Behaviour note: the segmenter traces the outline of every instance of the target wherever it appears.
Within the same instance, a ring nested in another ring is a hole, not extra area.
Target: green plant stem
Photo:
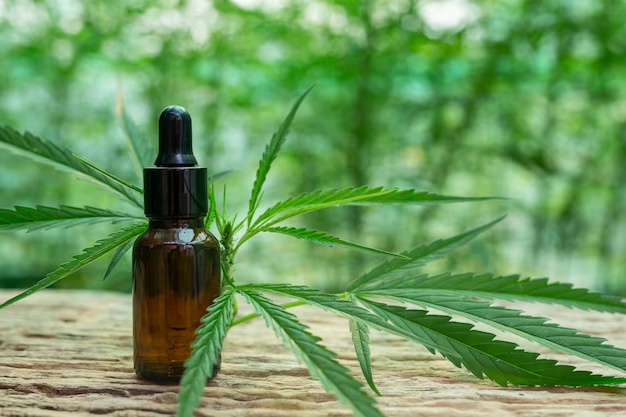
[[[251,313],[249,314],[241,317],[237,319],[232,321],[232,322],[230,326],[231,327],[261,316],[259,314],[255,313]],[[286,304],[281,304],[282,307],[286,309],[303,305],[308,304],[304,301],[293,301],[295,302],[284,303]]]
[[[221,266],[224,279],[226,280],[231,287],[236,288],[232,274],[235,254],[233,250],[234,241],[233,236],[232,222],[228,221],[223,224],[223,230],[219,230],[222,236],[220,242],[222,247],[221,256]],[[234,318],[238,313],[238,305],[236,300],[233,296],[232,311],[232,317]],[[215,217],[218,218],[222,215],[218,213],[219,214]]]
[[[239,324],[253,319],[260,316],[256,313],[251,313],[241,317],[237,319],[232,321],[230,327],[232,327]],[[279,305],[286,309],[287,309],[307,304],[307,302],[303,300],[295,301],[287,303],[281,304]],[[336,294],[332,294],[338,297],[344,299],[346,298],[346,293],[340,293]]]
[[[250,229],[246,231],[242,237],[237,243],[233,251],[233,254],[236,254],[239,249],[242,245],[242,244],[248,240],[252,237],[260,232],[261,231],[257,229],[257,230]]]

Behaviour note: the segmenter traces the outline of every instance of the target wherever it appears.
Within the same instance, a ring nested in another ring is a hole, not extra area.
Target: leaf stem
[[[261,316],[255,312],[241,317],[232,321],[230,327],[234,326]],[[287,309],[304,305],[309,303],[304,300],[297,300],[299,301],[294,301],[282,304],[280,306]],[[339,293],[337,294],[332,294],[338,297],[343,299],[347,298],[347,293]]]
[[[232,322],[230,326],[231,327],[261,316],[255,312],[241,317],[237,319],[232,321]],[[282,304],[279,305],[283,307],[283,308],[287,309],[307,304],[305,301],[300,300]]]
[[[258,230],[247,230],[242,237],[237,243],[234,248],[233,253],[236,253],[242,245],[245,242],[255,235],[260,231]]]

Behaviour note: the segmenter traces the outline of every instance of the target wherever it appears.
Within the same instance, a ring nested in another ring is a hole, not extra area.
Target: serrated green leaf
[[[403,253],[409,260],[395,259],[386,261],[351,282],[347,286],[347,291],[356,291],[369,286],[396,273],[401,273],[405,275],[411,270],[422,266],[429,262],[436,260],[460,246],[468,242],[489,229],[504,219],[505,215],[493,221],[450,238],[438,240],[425,245],[419,245],[412,249]]]
[[[209,229],[215,220],[217,215],[217,210],[213,184],[210,184],[208,192],[209,204],[209,210],[208,215],[205,221],[205,229]]]
[[[205,221],[205,226],[208,230],[216,219],[219,214],[217,208],[217,204],[215,196],[214,187],[214,182],[218,179],[232,172],[232,170],[226,170],[209,176],[208,180],[208,184],[209,212],[207,217]],[[221,230],[221,226],[219,224],[217,228]]]
[[[144,193],[142,189],[118,177],[99,168],[93,164],[77,155],[72,153],[73,156],[84,165],[89,168],[99,173],[105,177],[118,184],[129,189],[130,189],[143,196]]]
[[[385,321],[372,314],[368,311],[360,307],[353,302],[348,300],[341,299],[335,295],[326,293],[319,290],[304,286],[287,284],[247,284],[238,287],[245,291],[250,290],[267,292],[299,300],[350,319],[363,320],[365,324],[378,325],[383,327],[389,327]]]
[[[456,294],[458,296],[475,297],[516,301],[537,302],[562,305],[587,310],[592,310],[617,313],[626,313],[626,302],[619,297],[600,294],[581,288],[575,288],[569,283],[550,283],[547,278],[535,279],[526,278],[522,279],[519,275],[497,276],[490,274],[475,274],[471,273],[457,274],[444,273],[439,275],[431,276],[424,274],[416,276],[406,275],[401,275],[378,282],[375,286],[367,287],[367,291],[374,290],[382,295],[385,290],[394,290],[398,291],[418,289],[422,292],[432,291],[438,293]]]
[[[369,386],[377,395],[382,396],[375,385],[373,380],[371,360],[371,355],[369,345],[369,330],[367,325],[359,321],[353,319],[349,319],[349,326],[355,351],[359,363],[364,376]]]
[[[338,315],[385,332],[400,336],[421,344],[421,339],[416,338],[414,334],[391,324],[376,315],[354,303],[352,297],[348,300],[341,299],[335,295],[326,293],[321,291],[304,286],[297,286],[289,284],[249,284],[238,287],[247,290],[257,290],[287,297],[302,301]]]
[[[538,354],[522,350],[514,343],[496,340],[494,335],[486,332],[473,330],[473,325],[451,321],[451,317],[431,314],[424,310],[410,310],[397,306],[391,306],[360,298],[360,302],[376,314],[392,323],[396,326],[414,334],[416,338],[422,340],[422,344],[438,351],[457,366],[463,365],[481,380],[484,376],[505,387],[509,383],[519,385],[582,386],[626,383],[626,378],[609,377],[578,370],[571,366],[558,365],[555,360],[539,359]]]
[[[91,224],[101,222],[110,222],[115,223],[125,221],[134,221],[144,219],[140,217],[114,211],[101,209],[88,206],[81,208],[62,205],[57,208],[39,205],[33,208],[20,206],[15,206],[13,210],[7,209],[0,209],[0,230],[7,230],[26,229],[28,232],[40,229],[48,229],[56,227],[70,227],[82,224]]]
[[[406,256],[395,253],[350,242],[339,238],[324,232],[310,229],[287,227],[271,227],[262,231],[282,234],[294,237],[300,239],[308,240],[318,244],[331,247],[336,246],[355,249],[402,258],[406,258]]]
[[[479,321],[504,331],[510,332],[554,350],[567,353],[626,372],[626,350],[605,344],[606,339],[595,337],[580,333],[574,329],[562,327],[555,323],[545,323],[550,319],[523,315],[521,311],[497,306],[492,306],[490,302],[478,301],[456,294],[425,292],[405,289],[401,290],[389,290],[384,292],[384,296],[395,300],[427,308],[433,308],[447,313],[459,315],[475,321]],[[383,296],[375,291],[370,291],[366,295],[375,296]]]
[[[108,277],[115,267],[119,262],[123,256],[129,249],[133,247],[134,242],[132,239],[117,247],[111,259],[103,277],[103,281]],[[141,233],[140,230],[137,235]]]
[[[117,115],[120,119],[125,139],[129,147],[130,153],[134,163],[137,177],[141,179],[143,175],[143,168],[153,166],[156,153],[151,141],[147,140],[126,110],[124,103],[122,92],[118,89],[116,108]]]
[[[351,376],[348,369],[335,360],[336,355],[318,343],[320,339],[307,331],[307,327],[298,321],[295,316],[256,291],[244,289],[240,286],[238,290],[255,309],[259,315],[263,316],[268,327],[273,329],[279,338],[283,339],[285,343],[307,367],[311,375],[320,380],[324,388],[335,395],[343,404],[347,406],[359,417],[383,417],[382,413],[375,407],[375,402],[363,389],[363,385]]]
[[[76,255],[69,261],[61,265],[54,271],[48,274],[41,280],[25,291],[3,303],[0,307],[1,309],[10,305],[47,287],[81,269],[115,248],[133,238],[146,228],[146,223],[129,226],[113,233],[104,239],[97,241],[95,245],[86,249],[81,253]]]
[[[216,299],[207,309],[208,313],[201,319],[201,323],[196,332],[196,338],[191,345],[192,353],[184,365],[184,372],[180,384],[181,388],[178,398],[178,404],[177,417],[191,417],[203,394],[207,379],[212,375],[215,366],[219,365],[219,354],[222,349],[225,338],[232,319],[234,295],[234,291],[227,291]]]
[[[0,127],[0,146],[39,162],[45,163],[59,169],[77,174],[83,178],[92,181],[121,196],[138,207],[143,207],[143,203],[137,198],[134,191],[122,186],[96,170],[82,163],[74,157],[70,151],[51,142],[39,138],[27,132],[21,134],[7,126]]]
[[[273,135],[270,141],[267,145],[260,161],[253,187],[249,204],[249,218],[248,223],[250,223],[260,195],[265,180],[273,162],[276,158],[282,147],[287,137],[290,126],[301,104],[306,97],[315,86],[315,84],[306,90],[298,99],[292,107],[291,110],[279,128]]]
[[[351,187],[347,188],[304,193],[276,204],[268,209],[258,217],[254,224],[254,229],[261,229],[272,226],[294,216],[330,207],[372,204],[433,204],[481,201],[491,199],[491,197],[475,198],[447,196],[412,190],[399,190],[395,188],[388,189],[381,187],[372,188],[365,186],[355,188]]]
[[[249,284],[241,288],[264,291],[305,301],[310,304],[355,320],[383,331],[403,337],[423,345],[432,353],[439,352],[458,367],[464,365],[480,379],[483,374],[500,384],[510,383],[524,385],[565,385],[570,386],[623,383],[626,379],[614,379],[609,377],[595,376],[583,371],[572,372],[574,368],[556,365],[555,361],[543,360],[536,361],[537,354],[517,349],[517,345],[508,342],[498,341],[491,342],[494,336],[488,333],[475,331],[470,324],[450,322],[450,317],[444,316],[427,315],[425,310],[408,310],[400,307],[395,311],[393,306],[379,305],[393,310],[389,314],[371,307],[379,304],[369,300],[358,299],[375,315],[349,301],[342,300],[333,295],[302,286],[294,286],[287,284]],[[427,316],[423,320],[413,323],[397,312],[409,311],[408,315]],[[484,342],[488,351],[480,353]]]

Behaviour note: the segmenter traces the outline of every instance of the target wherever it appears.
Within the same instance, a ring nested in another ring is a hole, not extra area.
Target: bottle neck
[[[196,228],[204,228],[204,216],[200,217],[188,218],[159,218],[153,217],[149,219],[149,228],[156,229],[167,229]]]

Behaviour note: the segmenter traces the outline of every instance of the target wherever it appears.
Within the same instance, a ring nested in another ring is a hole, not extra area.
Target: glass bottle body
[[[161,382],[178,382],[183,372],[183,365],[191,353],[190,345],[195,338],[195,331],[207,308],[220,293],[221,281],[219,243],[205,227],[202,218],[188,219],[150,219],[149,227],[135,242],[133,249],[133,334],[135,371],[140,378]]]

